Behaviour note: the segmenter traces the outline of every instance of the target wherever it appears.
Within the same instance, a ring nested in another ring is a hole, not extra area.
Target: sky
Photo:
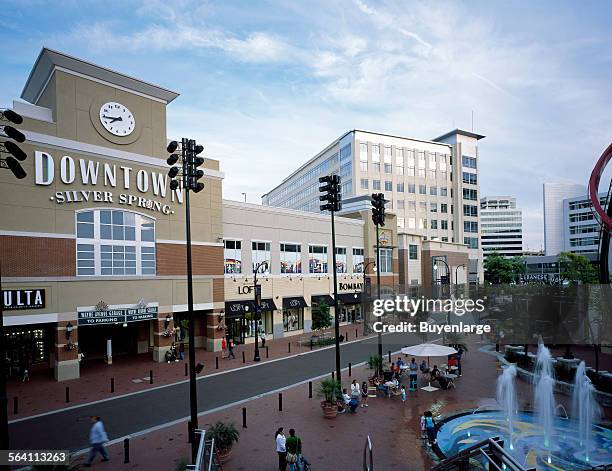
[[[205,145],[205,155],[220,160],[224,176],[224,198],[261,202],[261,195],[339,136],[354,128],[430,140],[456,127],[484,134],[479,146],[481,195],[514,195],[523,211],[524,238],[530,251],[543,246],[542,183],[556,180],[586,184],[594,163],[612,140],[612,3],[604,1],[580,2],[560,1],[380,1],[366,0],[172,1],[4,0],[0,20],[0,67],[0,104],[8,106],[19,96],[29,72],[42,46],[47,46],[182,93],[168,108],[168,136],[194,138]]]

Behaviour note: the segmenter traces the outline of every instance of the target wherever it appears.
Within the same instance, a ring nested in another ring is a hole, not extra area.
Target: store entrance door
[[[125,355],[137,354],[138,325],[135,323],[128,323],[125,328],[121,324],[84,326],[80,326],[78,332],[79,346],[84,355],[86,360],[104,359],[106,355],[107,339],[112,339],[112,352],[113,358]]]
[[[227,322],[228,331],[228,335],[235,345],[242,344],[244,343],[244,318],[245,317],[241,316],[228,319]]]

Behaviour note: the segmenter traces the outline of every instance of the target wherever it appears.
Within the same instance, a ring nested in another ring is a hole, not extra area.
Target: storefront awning
[[[260,303],[260,307],[262,311],[272,311],[277,309],[273,299],[269,298],[270,299],[261,299]]]
[[[327,294],[323,294],[325,295],[315,295],[311,296],[311,302],[313,303],[320,304],[323,302],[327,304],[329,306],[333,306],[335,303],[334,298]]]
[[[355,292],[353,293],[346,293],[338,294],[338,301],[345,305],[356,304],[360,304],[362,301],[362,292]]]
[[[301,308],[308,307],[308,305],[303,297],[285,297],[287,298],[283,298],[283,309]]]
[[[225,314],[227,318],[238,317],[243,315],[248,312],[255,313],[255,304],[253,300],[240,300],[236,301],[225,301]]]

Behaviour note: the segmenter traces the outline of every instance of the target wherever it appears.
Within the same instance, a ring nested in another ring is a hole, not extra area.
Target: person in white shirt
[[[359,383],[354,379],[351,384],[351,397],[355,398],[355,399],[359,400],[361,393],[361,389]]]
[[[350,408],[350,413],[355,413],[355,409],[357,408],[358,404],[358,400],[348,395],[346,388],[343,391],[342,397],[346,407]]]
[[[286,438],[283,432],[283,427],[279,427],[275,434],[276,450],[279,460],[279,471],[286,471],[287,466],[286,455],[287,457],[286,446]]]

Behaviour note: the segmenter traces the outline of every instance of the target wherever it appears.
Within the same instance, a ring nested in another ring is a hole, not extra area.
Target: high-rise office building
[[[586,187],[583,185],[568,183],[543,183],[544,233],[545,255],[555,255],[564,250],[564,231],[563,200],[567,198],[579,197],[587,194]]]
[[[573,252],[579,254],[598,253],[599,246],[601,226],[597,220],[590,199],[586,194],[578,197],[567,198],[562,201],[563,209],[563,238],[564,242],[563,251]],[[606,210],[606,193],[600,193],[599,197],[602,207]]]
[[[482,251],[480,247],[479,190],[479,163],[478,142],[484,135],[457,129],[430,141],[358,130],[349,131],[328,145],[262,197],[262,204],[319,212],[318,177],[337,172],[342,178],[343,199],[383,192],[388,202],[388,210],[397,216],[398,233],[418,234],[428,240],[465,244],[469,247],[469,282],[482,281]]]
[[[495,252],[502,256],[506,257],[521,256],[523,246],[522,239],[522,211],[516,207],[516,198],[507,196],[487,196],[480,199],[481,241],[484,259],[489,254]]]

